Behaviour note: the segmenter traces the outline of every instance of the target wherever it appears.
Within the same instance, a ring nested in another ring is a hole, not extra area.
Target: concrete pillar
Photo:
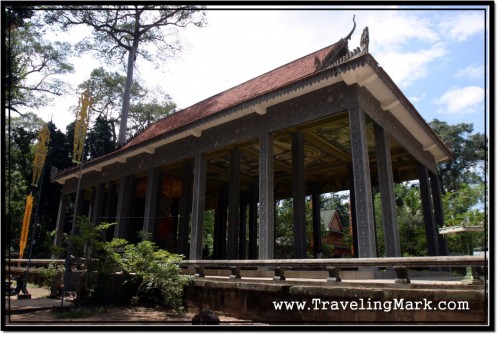
[[[124,238],[129,240],[128,233],[129,219],[131,210],[131,206],[133,194],[133,178],[134,177],[130,176],[120,178],[120,184],[118,196],[117,214],[116,217],[117,222],[114,233],[114,238]]]
[[[114,212],[116,211],[116,207],[114,211],[113,208],[113,203],[116,202],[116,187],[112,182],[108,187],[108,191],[106,195],[106,199],[104,209],[104,216],[107,222],[113,222],[114,220]]]
[[[247,236],[246,232],[247,226],[247,201],[243,200],[240,195],[240,220],[239,225],[240,223],[239,232],[239,248],[238,252],[239,255],[239,259],[245,259],[246,257],[246,241]]]
[[[238,259],[238,235],[240,216],[239,212],[240,204],[240,167],[241,153],[237,148],[230,151],[230,167],[228,199],[228,235],[227,254],[228,259]]]
[[[215,259],[226,259],[226,245],[227,223],[228,189],[229,188],[225,187],[219,191],[217,197],[214,215],[214,245],[213,250]]]
[[[92,211],[91,221],[93,224],[95,226],[100,224],[103,218],[104,201],[105,189],[105,185],[106,184],[102,183],[98,185],[97,184],[96,190],[94,194],[94,197]]]
[[[429,173],[432,193],[432,197],[434,209],[434,213],[435,221],[437,229],[441,228],[444,224],[444,215],[442,206],[440,182],[438,176],[430,172]],[[438,252],[440,256],[447,256],[448,254],[447,244],[444,235],[440,235],[438,232],[438,241],[437,239],[438,247]]]
[[[177,249],[178,242],[179,238],[178,234],[179,220],[179,198],[174,198],[172,199],[171,210],[172,224],[173,228],[171,236],[171,238],[175,243],[175,249]]]
[[[206,192],[207,162],[205,154],[201,153],[197,153],[195,156],[194,181],[192,211],[192,220],[191,233],[190,252],[189,259],[192,260],[202,259],[202,233],[204,218]]]
[[[356,217],[355,204],[356,206],[354,187],[354,178],[352,165],[350,165],[349,168],[350,179],[349,182],[350,188],[350,192],[349,196],[350,198],[350,202],[352,230],[353,257],[359,257],[358,250],[358,243],[357,228]]]
[[[353,173],[354,183],[355,205],[354,209],[356,214],[358,245],[358,254],[360,258],[376,257],[376,237],[374,231],[374,222],[372,196],[369,161],[368,153],[366,132],[365,115],[358,105],[349,109],[349,120],[351,139]]]
[[[53,244],[55,246],[60,246],[63,233],[64,233],[64,226],[66,218],[66,212],[68,197],[66,194],[61,194],[58,211],[56,226],[55,234]]]
[[[193,176],[193,166],[189,163],[184,163],[182,170],[183,172],[181,197],[179,203],[179,235],[177,248],[177,252],[187,257],[189,256],[189,229],[191,212],[192,200]]]
[[[432,208],[431,193],[430,194],[428,169],[423,165],[419,163],[417,167],[419,174],[420,190],[425,227],[428,253],[429,256],[438,256],[437,237],[437,230],[435,224]]]
[[[292,148],[292,161],[293,171],[292,175],[293,185],[293,206],[294,222],[293,226],[294,230],[294,258],[302,259],[306,257],[307,250],[306,241],[306,225],[305,202],[304,151],[304,140],[302,132],[295,132],[291,134]]]
[[[155,230],[156,219],[158,203],[158,197],[161,190],[161,171],[157,168],[152,168],[148,170],[148,176],[146,194],[144,215],[143,228],[144,231],[151,234],[154,234]]]
[[[257,220],[258,215],[257,212],[257,206],[259,198],[259,188],[258,184],[252,184],[250,192],[249,214],[249,218],[248,220],[249,224],[248,237],[249,244],[248,253],[248,259],[257,259],[257,237],[258,233]]]
[[[274,259],[274,211],[275,207],[274,202],[274,166],[273,143],[273,135],[266,133],[260,137],[259,160],[259,259]]]
[[[379,182],[380,191],[381,195],[383,227],[384,232],[385,252],[387,257],[400,257],[401,253],[399,233],[397,225],[397,218],[395,200],[393,174],[389,140],[386,131],[378,125],[374,124],[376,142],[377,162]]]
[[[321,252],[322,254],[322,232],[320,212],[321,212],[320,201],[320,191],[319,184],[315,182],[315,183],[311,184],[311,189],[312,193],[311,198],[312,203],[313,229],[313,247],[314,257],[318,257]]]

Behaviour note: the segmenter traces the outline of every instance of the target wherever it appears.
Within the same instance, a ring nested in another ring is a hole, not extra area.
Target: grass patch
[[[83,318],[87,318],[93,315],[93,314],[90,310],[82,309],[75,309],[67,312],[56,314],[57,318],[64,319],[72,319]]]

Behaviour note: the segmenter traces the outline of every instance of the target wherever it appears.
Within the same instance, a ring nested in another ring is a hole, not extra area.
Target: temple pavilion
[[[437,164],[452,159],[452,154],[424,120],[407,98],[369,52],[368,28],[364,28],[359,47],[352,50],[347,46],[353,32],[335,43],[254,78],[155,122],[116,151],[78,166],[67,168],[52,175],[52,180],[62,185],[54,245],[60,245],[63,232],[71,232],[72,221],[66,213],[69,201],[74,199],[79,185],[77,214],[88,215],[95,225],[102,221],[117,222],[106,235],[108,240],[117,237],[138,242],[137,232],[143,230],[152,234],[154,240],[170,251],[183,254],[190,259],[203,259],[205,244],[202,234],[206,210],[214,210],[213,256],[217,259],[273,259],[275,240],[275,205],[278,200],[293,198],[293,258],[307,258],[305,201],[310,195],[313,211],[314,256],[321,256],[320,194],[350,190],[355,255],[359,257],[377,257],[372,193],[373,187],[378,185],[382,198],[383,225],[386,256],[401,256],[393,184],[419,179],[429,255],[446,255],[446,247],[437,234],[443,220]]]

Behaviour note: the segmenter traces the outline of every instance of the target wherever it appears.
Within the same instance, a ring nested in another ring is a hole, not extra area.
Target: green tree
[[[480,133],[473,133],[473,123],[462,123],[454,125],[450,125],[445,122],[434,119],[429,124],[436,133],[450,149],[455,157],[451,160],[438,165],[438,175],[441,181],[442,193],[459,191],[463,184],[477,184],[485,181],[486,175],[486,158],[487,148],[485,135]]]
[[[4,208],[9,232],[8,243],[16,250],[19,244],[19,240],[27,195],[30,193],[31,189],[33,166],[33,146],[36,142],[37,134],[42,122],[36,115],[29,113],[22,116],[9,118],[6,124],[6,142],[4,146],[6,150],[5,165],[6,169],[3,173],[5,178],[4,183],[6,202]]]
[[[5,43],[6,59],[6,97],[4,105],[7,109],[20,113],[22,109],[31,108],[36,108],[47,105],[50,101],[50,95],[60,96],[67,91],[67,85],[57,77],[59,76],[73,71],[73,66],[68,62],[71,50],[69,44],[61,42],[49,42],[43,38],[46,28],[40,21],[38,15],[25,15],[31,18],[21,25],[17,24],[10,26],[6,35]],[[6,15],[9,22],[9,15],[14,15],[13,21],[19,23],[19,15],[11,11],[7,11]]]
[[[97,158],[109,153],[113,152],[115,149],[115,144],[113,141],[113,132],[109,122],[106,119],[106,117],[98,116],[93,126],[88,133],[87,140],[86,139],[87,155],[89,159]]]
[[[33,157],[34,159],[33,149],[38,137],[38,132],[44,122],[33,113],[27,113],[19,117],[10,118],[11,127],[8,139],[9,151],[7,158],[7,188],[8,208],[7,216],[12,235],[11,240],[13,247],[17,245],[25,207],[26,197],[32,189]],[[53,167],[66,167],[70,165],[69,152],[65,135],[57,129],[53,123],[49,122],[50,139],[47,156],[38,189],[34,189],[35,202],[30,229],[29,240],[34,239],[33,252],[33,257],[49,257],[52,240],[50,233],[54,230],[57,216],[61,186],[51,182],[50,176]]]
[[[472,185],[463,184],[457,192],[449,192],[444,195],[443,200],[443,206],[445,221],[445,226],[461,226],[465,227],[472,226],[484,226],[484,230],[467,234],[448,234],[447,237],[448,248],[451,254],[463,254],[468,250],[464,239],[464,235],[469,235],[472,246],[468,249],[479,247],[485,249],[487,240],[487,225],[485,219],[485,211],[477,206],[484,205],[484,184]]]
[[[120,120],[120,110],[123,103],[123,93],[126,80],[126,77],[121,75],[117,72],[106,71],[102,66],[93,70],[90,75],[89,79],[80,84],[79,88],[83,90],[89,89],[91,93],[93,101],[92,106],[92,113],[103,120],[107,121],[110,125],[110,129],[112,133],[114,144],[118,143],[115,129]],[[147,91],[140,85],[138,81],[134,80],[131,90],[131,103],[135,104],[145,99]]]
[[[395,191],[397,211],[397,221],[400,238],[401,252],[403,256],[428,256],[426,243],[425,228],[423,218],[422,206],[419,188],[420,187],[406,183],[395,184]]]
[[[130,107],[130,126],[128,130],[132,136],[136,135],[142,131],[152,123],[175,112],[176,106],[172,101],[169,95],[161,93],[152,98],[151,101],[139,102]],[[163,97],[161,101],[157,100],[155,97]]]
[[[203,7],[190,5],[124,5],[102,6],[97,10],[92,6],[77,6],[65,6],[66,10],[50,12],[47,18],[48,22],[59,22],[63,29],[76,25],[86,25],[93,28],[93,37],[84,40],[78,45],[81,51],[91,50],[110,63],[115,63],[117,59],[126,64],[127,78],[124,89],[118,144],[123,145],[126,141],[127,122],[130,104],[130,100],[133,82],[134,64],[138,55],[149,61],[161,60],[180,50],[180,42],[176,40],[178,28],[183,28],[190,24],[200,27],[205,25]],[[149,46],[157,47],[155,55],[151,54]]]
[[[117,72],[110,72],[101,67],[92,71],[89,79],[80,84],[79,88],[83,90],[88,88],[92,94],[93,101],[92,108],[93,114],[97,115],[96,122],[100,118],[99,130],[103,131],[109,129],[112,134],[112,140],[116,145],[117,139],[115,127],[120,121],[120,110],[123,100],[123,92],[126,81],[126,77],[122,76]],[[133,136],[145,129],[150,124],[159,119],[167,116],[175,111],[176,105],[171,100],[170,96],[159,89],[155,90],[147,90],[141,85],[139,81],[133,80],[129,120],[127,131],[128,138]],[[109,127],[105,127],[102,122],[108,122]],[[104,138],[108,139],[107,130]],[[88,144],[92,141],[89,137]],[[98,156],[90,155],[94,158]]]

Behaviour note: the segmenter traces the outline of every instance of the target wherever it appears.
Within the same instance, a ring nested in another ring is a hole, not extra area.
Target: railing
[[[55,265],[64,265],[66,260],[62,259],[30,259],[32,260],[24,259],[8,259],[7,262],[8,265],[18,267],[27,267],[28,263],[35,268],[40,266]]]
[[[341,282],[340,272],[342,268],[369,267],[386,267],[393,268],[396,274],[395,283],[411,283],[407,273],[410,268],[449,267],[487,267],[488,261],[487,257],[479,256],[437,256],[433,257],[399,257],[377,258],[351,258],[329,259],[284,259],[262,260],[186,260],[181,262],[181,267],[188,268],[195,268],[195,277],[205,277],[205,268],[214,268],[230,270],[231,272],[230,279],[237,279],[241,278],[240,272],[242,268],[266,267],[275,271],[273,280],[278,281],[286,280],[284,273],[288,269],[301,270],[316,269],[326,270],[328,273],[327,283],[330,284]],[[479,280],[475,269],[471,275],[474,280]]]
[[[341,282],[340,271],[344,268],[369,267],[384,267],[393,268],[396,274],[395,283],[411,283],[407,273],[410,268],[455,267],[468,267],[472,272],[468,276],[475,280],[479,280],[476,269],[480,267],[486,268],[488,264],[488,257],[484,256],[437,256],[433,257],[398,257],[376,258],[346,258],[324,259],[283,259],[261,260],[185,260],[180,263],[181,268],[195,268],[195,277],[204,277],[206,268],[231,270],[230,279],[241,279],[241,269],[250,269],[260,267],[274,270],[273,280],[278,281],[286,280],[285,270],[324,270],[328,272],[327,284]],[[30,272],[35,271],[41,267],[46,267],[50,265],[64,266],[66,260],[58,259],[31,259],[30,264]],[[28,263],[28,259],[9,259],[5,268],[22,271],[26,269]],[[72,265],[80,265],[85,261],[74,261]]]
[[[62,269],[65,265],[65,259],[30,259],[32,260],[24,259],[7,259],[5,265],[5,270],[12,273],[17,274],[25,272],[29,267],[29,273],[37,273],[41,269],[47,268],[52,265],[58,269]],[[85,262],[77,258],[77,260],[72,261],[72,269],[81,269]]]

